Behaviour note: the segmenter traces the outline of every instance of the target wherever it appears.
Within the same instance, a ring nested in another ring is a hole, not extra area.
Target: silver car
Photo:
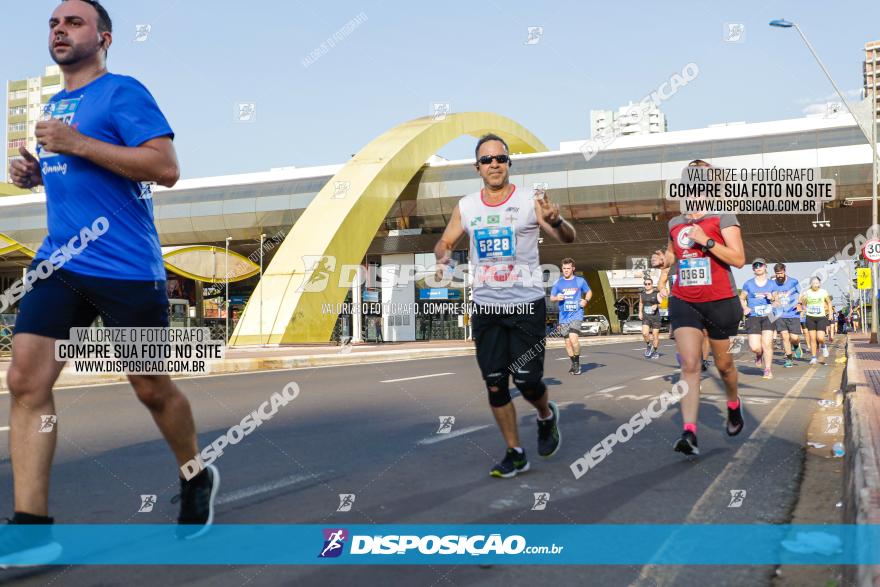
[[[584,317],[581,326],[581,335],[585,336],[600,335],[608,335],[610,332],[610,324],[607,318],[603,315],[588,315]]]
[[[636,315],[631,315],[627,320],[623,322],[622,327],[622,334],[640,334],[642,331],[642,320]]]

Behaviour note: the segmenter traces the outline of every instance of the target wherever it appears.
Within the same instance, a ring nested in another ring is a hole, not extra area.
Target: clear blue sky
[[[690,61],[698,63],[701,75],[663,106],[671,130],[695,128],[722,121],[760,121],[799,117],[813,105],[830,100],[832,90],[794,30],[771,29],[766,22],[782,17],[799,22],[844,91],[862,87],[862,44],[879,37],[880,1],[814,3],[787,0],[716,3],[702,2],[557,2],[550,4],[520,1],[446,2],[320,2],[201,0],[105,1],[116,26],[109,64],[111,71],[136,76],[151,89],[177,132],[177,144],[184,178],[263,170],[276,166],[340,163],[386,129],[411,118],[426,115],[432,102],[450,102],[453,111],[488,110],[507,115],[528,127],[552,149],[561,141],[588,137],[589,109],[614,108],[644,96]],[[15,16],[0,23],[0,82],[39,74],[50,61],[46,46],[48,17],[57,1],[15,2]],[[368,19],[308,68],[301,60],[360,12]],[[233,121],[235,102],[256,102],[258,120],[250,125]],[[742,43],[724,43],[722,35],[725,22],[744,23],[746,33]],[[440,152],[447,157],[468,157],[473,141],[463,138]],[[544,26],[544,36],[537,45],[525,45],[528,26]],[[133,43],[136,23],[153,27],[147,42]]]

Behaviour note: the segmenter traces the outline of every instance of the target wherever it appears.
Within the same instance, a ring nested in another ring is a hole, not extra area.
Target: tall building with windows
[[[866,43],[864,47],[865,53],[865,59],[863,63],[864,90],[866,97],[870,98],[873,86],[876,100],[875,107],[878,119],[880,119],[880,39]]]
[[[631,104],[620,107],[617,111],[609,110],[590,110],[590,123],[591,139],[602,133],[611,132],[614,137],[622,136],[643,135],[666,132],[667,124],[665,117],[656,104],[651,104],[648,110],[644,110]]]
[[[57,65],[47,66],[43,75],[20,80],[8,81],[6,88],[6,141],[7,147],[5,161],[5,168],[7,175],[9,166],[12,160],[20,157],[18,150],[20,146],[25,146],[34,154],[36,145],[34,134],[34,128],[41,115],[42,107],[49,99],[53,95],[62,89],[62,75],[60,69]]]

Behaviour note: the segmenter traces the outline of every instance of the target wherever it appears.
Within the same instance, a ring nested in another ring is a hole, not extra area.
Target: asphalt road
[[[725,406],[718,374],[712,366],[703,381],[699,459],[686,459],[670,447],[681,431],[677,406],[630,439],[578,480],[568,466],[678,379],[671,341],[664,341],[660,360],[645,360],[639,336],[628,342],[589,347],[581,358],[586,373],[571,377],[563,349],[548,351],[545,380],[561,408],[562,450],[550,460],[537,458],[535,414],[521,398],[515,399],[523,444],[531,459],[532,471],[507,481],[488,477],[488,471],[503,455],[503,444],[487,406],[486,395],[473,356],[183,379],[178,382],[192,402],[203,447],[292,380],[302,388],[299,397],[215,462],[223,474],[217,523],[291,523],[336,525],[382,523],[594,524],[713,523],[786,523],[796,498],[803,457],[806,424],[830,369],[801,364],[791,369],[775,366],[775,380],[763,380],[746,352],[740,356],[741,389],[747,411],[746,430],[733,440],[724,433]],[[52,481],[52,513],[59,523],[172,523],[176,516],[177,473],[170,454],[148,414],[124,384],[63,389],[56,393],[60,437]],[[566,567],[480,566],[249,567],[231,566],[177,567],[50,567],[4,571],[0,579],[23,585],[337,585],[648,585],[768,585],[772,567]],[[6,431],[0,431],[0,505],[11,515],[11,472]],[[157,494],[159,502],[151,513],[138,513],[142,494]],[[340,493],[357,495],[350,512],[338,512]],[[547,509],[533,511],[534,492],[550,493]],[[441,417],[455,416],[451,434],[437,434]],[[734,490],[747,491],[740,507],[728,507]],[[8,404],[1,398],[0,423],[8,420]]]

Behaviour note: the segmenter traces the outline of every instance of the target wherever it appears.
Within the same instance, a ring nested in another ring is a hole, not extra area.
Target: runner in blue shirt
[[[772,379],[773,334],[774,327],[770,319],[772,312],[772,304],[775,298],[775,283],[768,279],[766,267],[766,261],[762,258],[757,258],[753,261],[752,266],[755,277],[747,281],[743,285],[740,296],[746,316],[746,325],[750,348],[755,354],[755,365],[763,368],[763,379]]]
[[[775,278],[774,283],[776,295],[776,300],[773,305],[773,316],[775,320],[776,331],[781,334],[785,356],[784,367],[789,368],[793,366],[792,358],[800,359],[803,354],[800,344],[800,337],[802,333],[800,318],[800,308],[799,299],[801,292],[799,282],[795,279],[786,275],[786,266],[782,263],[778,263],[774,266]]]
[[[165,274],[148,181],[172,187],[180,175],[173,142],[174,133],[147,88],[131,77],[107,73],[106,57],[113,40],[111,19],[99,2],[92,0],[63,0],[50,17],[49,52],[63,73],[65,88],[50,99],[36,128],[37,157],[20,147],[21,157],[11,163],[10,178],[16,186],[27,189],[45,185],[48,233],[24,281],[24,291],[14,331],[12,359],[7,378],[11,398],[9,440],[14,482],[15,511],[8,531],[0,535],[0,565],[27,550],[32,565],[59,557],[61,548],[52,538],[48,505],[50,471],[57,438],[57,427],[37,435],[44,417],[56,415],[52,389],[65,363],[55,360],[55,341],[69,339],[73,327],[89,327],[99,315],[105,327],[169,327]],[[137,397],[146,405],[181,467],[199,453],[194,421],[188,400],[167,375],[128,375]],[[181,479],[179,534],[190,539],[207,530],[212,523],[219,476],[214,465],[209,465],[189,480]],[[38,535],[16,531],[19,524],[37,524],[46,529]]]
[[[565,337],[566,349],[571,362],[569,374],[580,374],[580,350],[579,337],[584,316],[584,308],[592,296],[592,292],[587,282],[581,277],[574,275],[575,263],[572,258],[564,258],[562,262],[562,275],[552,287],[550,300],[559,302],[559,321],[560,329]]]

